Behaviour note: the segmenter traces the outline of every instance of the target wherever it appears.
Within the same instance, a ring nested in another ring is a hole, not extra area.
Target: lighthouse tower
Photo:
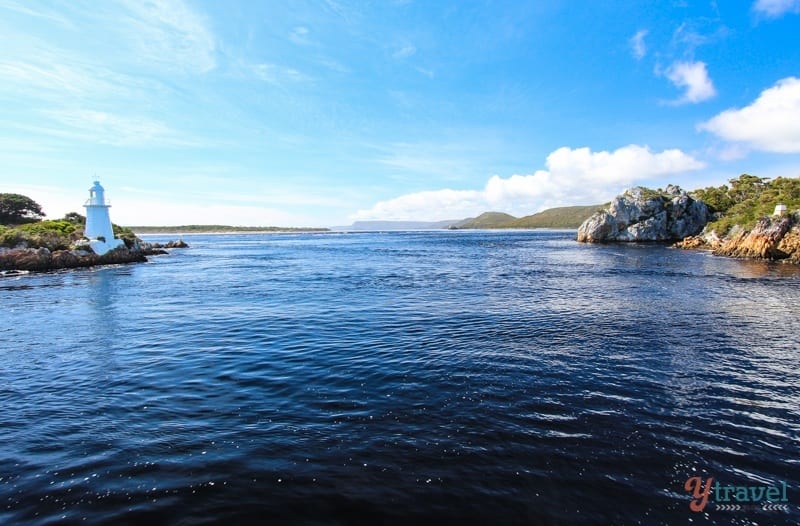
[[[84,205],[86,209],[86,222],[84,236],[90,240],[90,245],[93,251],[99,255],[103,255],[111,250],[123,245],[123,241],[114,237],[112,225],[108,210],[110,205],[106,200],[104,194],[104,189],[98,181],[94,181],[94,186],[89,189],[90,196]]]

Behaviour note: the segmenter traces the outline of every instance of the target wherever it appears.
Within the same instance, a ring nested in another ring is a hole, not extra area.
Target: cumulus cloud
[[[729,109],[700,124],[698,128],[712,133],[727,141],[744,144],[754,149],[782,153],[800,153],[800,79],[792,77],[778,81],[774,86],[763,91],[753,103],[741,109]]]
[[[800,13],[800,0],[757,0],[753,6],[754,11],[769,18],[778,18],[787,13]]]
[[[391,220],[427,219],[432,220],[461,218],[482,213],[488,210],[503,211],[517,215],[525,215],[546,207],[570,204],[595,203],[607,200],[624,187],[640,181],[704,168],[704,164],[676,148],[654,154],[647,146],[629,145],[611,152],[607,151],[594,152],[587,148],[574,149],[562,147],[549,154],[546,160],[546,169],[527,175],[513,175],[505,179],[494,175],[481,190],[460,190],[446,189],[408,194],[375,204],[372,208],[359,211],[352,216],[354,220],[378,219]]]
[[[649,32],[646,30],[639,30],[634,36],[630,38],[629,42],[631,46],[632,52],[634,56],[637,60],[640,60],[646,55],[647,51],[646,45],[644,39]]]
[[[676,87],[685,89],[683,96],[672,102],[676,104],[697,103],[709,99],[716,95],[716,91],[708,74],[705,62],[675,62],[663,73]]]

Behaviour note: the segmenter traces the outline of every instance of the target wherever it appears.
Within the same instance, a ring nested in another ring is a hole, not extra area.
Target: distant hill
[[[504,213],[494,212],[487,212],[473,219],[468,219],[456,224],[450,228],[467,229],[490,229],[513,228],[578,228],[580,224],[598,210],[603,208],[607,205],[591,205],[587,206],[576,206],[552,208],[535,214],[519,218]]]
[[[580,206],[575,206],[551,208],[538,213],[517,219],[510,224],[509,227],[518,228],[577,228],[587,219],[597,211],[603,209],[609,205],[607,204]]]
[[[464,229],[483,229],[504,228],[508,228],[507,225],[517,220],[517,218],[509,214],[498,212],[486,212],[475,218],[469,218],[453,225],[453,228]]]
[[[332,227],[331,230],[336,231],[393,231],[414,230],[445,229],[463,220],[445,220],[443,221],[428,222],[422,221],[357,221],[349,226],[340,226]]]

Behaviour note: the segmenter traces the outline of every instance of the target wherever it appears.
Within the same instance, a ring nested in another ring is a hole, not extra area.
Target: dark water
[[[142,264],[0,279],[0,524],[239,524],[393,524],[446,522],[505,524],[785,524],[800,522],[800,270],[786,266],[734,261],[660,247],[582,246],[567,232],[433,232],[368,234],[186,236],[192,247]],[[712,477],[724,485],[764,486],[787,483],[789,504],[782,510],[720,510],[713,501],[701,512],[691,512],[684,484],[690,476]]]

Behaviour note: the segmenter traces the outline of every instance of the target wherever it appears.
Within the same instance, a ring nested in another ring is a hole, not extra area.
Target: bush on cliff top
[[[40,205],[30,198],[21,194],[7,193],[0,193],[0,224],[21,224],[38,220],[45,215]]]
[[[4,228],[0,233],[0,246],[12,248],[24,242],[30,248],[47,248],[51,250],[67,250],[73,242],[82,236],[82,231],[75,224],[62,220],[56,221],[42,221],[25,224],[12,228]]]
[[[711,207],[713,211],[722,214],[719,219],[708,224],[706,228],[709,231],[713,230],[723,237],[735,225],[740,225],[746,228],[751,228],[759,218],[771,215],[775,207],[779,203],[785,204],[790,211],[800,208],[800,178],[787,178],[779,177],[771,181],[767,178],[762,178],[743,173],[739,178],[730,180],[730,186],[725,185],[697,190],[692,193],[695,198],[703,201]]]

